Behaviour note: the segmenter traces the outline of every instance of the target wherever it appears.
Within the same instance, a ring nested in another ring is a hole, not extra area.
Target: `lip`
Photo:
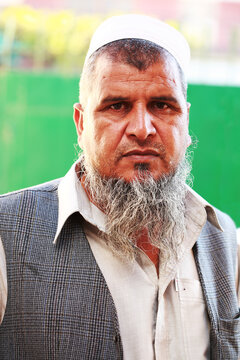
[[[159,156],[159,154],[156,150],[152,149],[141,150],[137,149],[133,149],[123,154],[123,157],[137,157],[135,156],[144,157]]]
[[[128,160],[128,161],[132,161],[136,163],[141,163],[150,162],[154,161],[160,157],[161,158],[160,154],[155,150],[153,149],[146,149],[144,150],[135,149],[128,151],[123,154],[122,158]]]

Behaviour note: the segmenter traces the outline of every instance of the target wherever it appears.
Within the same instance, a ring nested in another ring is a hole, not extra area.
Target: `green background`
[[[0,166],[1,170],[0,185],[0,193],[6,192],[33,185],[63,176],[77,157],[75,128],[72,118],[73,103],[78,101],[78,77],[72,77],[45,73],[3,72],[0,76]],[[194,152],[193,174],[194,178],[194,189],[211,203],[232,216],[236,223],[240,227],[240,195],[239,186],[240,168],[239,164],[240,144],[240,87],[230,87],[189,84],[188,99],[192,104],[190,112],[190,135],[199,142]]]

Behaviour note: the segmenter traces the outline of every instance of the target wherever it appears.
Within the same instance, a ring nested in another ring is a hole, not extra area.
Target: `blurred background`
[[[193,188],[211,203],[232,216],[238,226],[240,226],[240,192],[239,188],[240,168],[239,164],[240,144],[240,0],[170,0],[117,0],[0,0],[0,166],[1,170],[0,183],[0,193],[6,192],[33,185],[63,176],[77,157],[75,128],[72,119],[72,104],[78,100],[78,84],[82,66],[91,35],[98,24],[108,16],[132,12],[152,15],[171,24],[182,32],[189,42],[192,53],[192,60],[188,78],[189,82],[188,99],[192,104],[190,114],[190,133],[198,143],[194,151],[193,173],[194,177]]]

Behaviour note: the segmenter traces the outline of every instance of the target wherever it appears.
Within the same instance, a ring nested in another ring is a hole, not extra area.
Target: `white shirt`
[[[207,217],[205,207],[210,205],[198,195],[189,188],[187,196],[187,209],[186,213],[187,223],[187,235],[183,245],[183,255],[175,269],[168,268],[162,276],[158,279],[155,266],[143,251],[139,249],[136,261],[130,264],[113,255],[105,243],[99,236],[99,230],[104,231],[105,227],[105,215],[93,204],[89,200],[76,175],[75,163],[65,177],[61,180],[58,191],[59,199],[59,214],[57,231],[54,241],[55,243],[66,220],[72,213],[79,211],[85,220],[83,226],[95,258],[104,276],[116,307],[123,346],[124,358],[128,360],[149,360],[158,359],[197,360],[209,358],[209,323],[204,300],[193,255],[192,248],[198,237]],[[0,242],[0,321],[3,316],[6,304],[6,277],[4,252]],[[213,208],[209,219],[215,226],[220,227]],[[239,301],[240,303],[240,292],[238,288]],[[239,287],[239,279],[237,279],[237,287]]]

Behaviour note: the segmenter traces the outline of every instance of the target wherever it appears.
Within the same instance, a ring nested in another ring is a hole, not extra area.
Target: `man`
[[[189,105],[186,99],[185,73],[188,65],[189,49],[185,39],[173,28],[155,19],[138,15],[127,15],[108,19],[94,33],[86,59],[80,83],[80,103],[74,105],[74,117],[80,146],[83,150],[83,154],[63,179],[3,196],[0,201],[0,232],[6,256],[8,279],[8,301],[0,331],[0,359],[176,359],[238,359],[240,355],[240,318],[238,296],[236,228],[230,218],[210,205],[185,184],[191,168],[186,151],[191,142],[188,131]]]

